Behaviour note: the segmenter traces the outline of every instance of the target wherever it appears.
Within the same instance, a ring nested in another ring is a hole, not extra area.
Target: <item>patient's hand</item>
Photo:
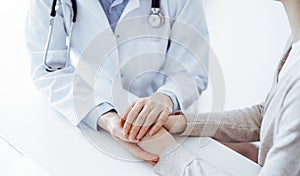
[[[154,154],[151,153],[144,150],[136,144],[132,143],[126,142],[117,138],[114,139],[119,142],[122,146],[135,156],[138,158],[147,162],[153,166],[157,164],[159,157]]]
[[[117,141],[126,149],[138,158],[144,160],[152,165],[156,165],[155,164],[158,160],[158,156],[155,155],[151,153],[149,153],[143,150],[136,144],[128,140],[128,137],[124,136],[122,127],[120,125],[120,119],[117,114],[113,112],[110,112],[105,114],[100,118],[98,122],[99,126],[111,134],[113,138]]]
[[[141,142],[138,143],[138,147],[139,146],[144,150],[146,151],[157,155],[160,156],[166,148],[170,147],[175,144],[176,144],[176,140],[173,137],[166,129],[162,128],[155,134],[156,135],[151,136],[148,134],[146,134],[144,138],[142,138]]]

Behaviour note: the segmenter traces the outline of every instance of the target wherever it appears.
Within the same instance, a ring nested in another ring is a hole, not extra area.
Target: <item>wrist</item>
[[[113,123],[114,122],[119,120],[118,115],[116,112],[110,111],[102,115],[101,116],[98,121],[98,126],[105,130],[105,131],[110,132],[112,131]]]

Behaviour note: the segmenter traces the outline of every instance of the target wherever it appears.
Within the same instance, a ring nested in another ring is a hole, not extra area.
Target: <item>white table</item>
[[[12,144],[4,137],[0,135],[0,167],[1,165],[0,175],[11,176],[51,176],[42,167],[33,161],[21,152]]]

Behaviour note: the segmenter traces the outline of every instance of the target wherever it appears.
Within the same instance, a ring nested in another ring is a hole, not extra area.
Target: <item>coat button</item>
[[[120,38],[120,35],[116,35],[116,38]]]

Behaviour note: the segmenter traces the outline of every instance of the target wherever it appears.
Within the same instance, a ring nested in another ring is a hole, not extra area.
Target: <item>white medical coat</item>
[[[206,87],[208,78],[206,69],[208,60],[208,32],[205,17],[201,0],[167,0],[161,1],[161,10],[165,19],[164,24],[158,28],[152,28],[147,22],[147,18],[151,11],[151,0],[130,0],[122,14],[114,32],[110,28],[109,23],[100,3],[96,0],[77,0],[78,10],[77,21],[74,25],[73,34],[71,39],[72,63],[67,67],[54,72],[47,72],[43,65],[43,56],[48,32],[49,16],[52,0],[32,0],[29,8],[26,27],[26,40],[30,55],[32,79],[38,90],[48,97],[49,101],[54,108],[76,126],[95,106],[105,102],[114,105],[116,101],[128,101],[115,96],[114,81],[120,76],[122,87],[127,91],[139,97],[145,97],[160,90],[173,92],[176,96],[181,108],[186,108],[192,104]],[[47,64],[64,62],[67,56],[67,49],[66,42],[70,33],[71,11],[68,7],[72,3],[68,0],[62,0],[62,4],[58,10],[54,25],[54,29],[47,62]]]

